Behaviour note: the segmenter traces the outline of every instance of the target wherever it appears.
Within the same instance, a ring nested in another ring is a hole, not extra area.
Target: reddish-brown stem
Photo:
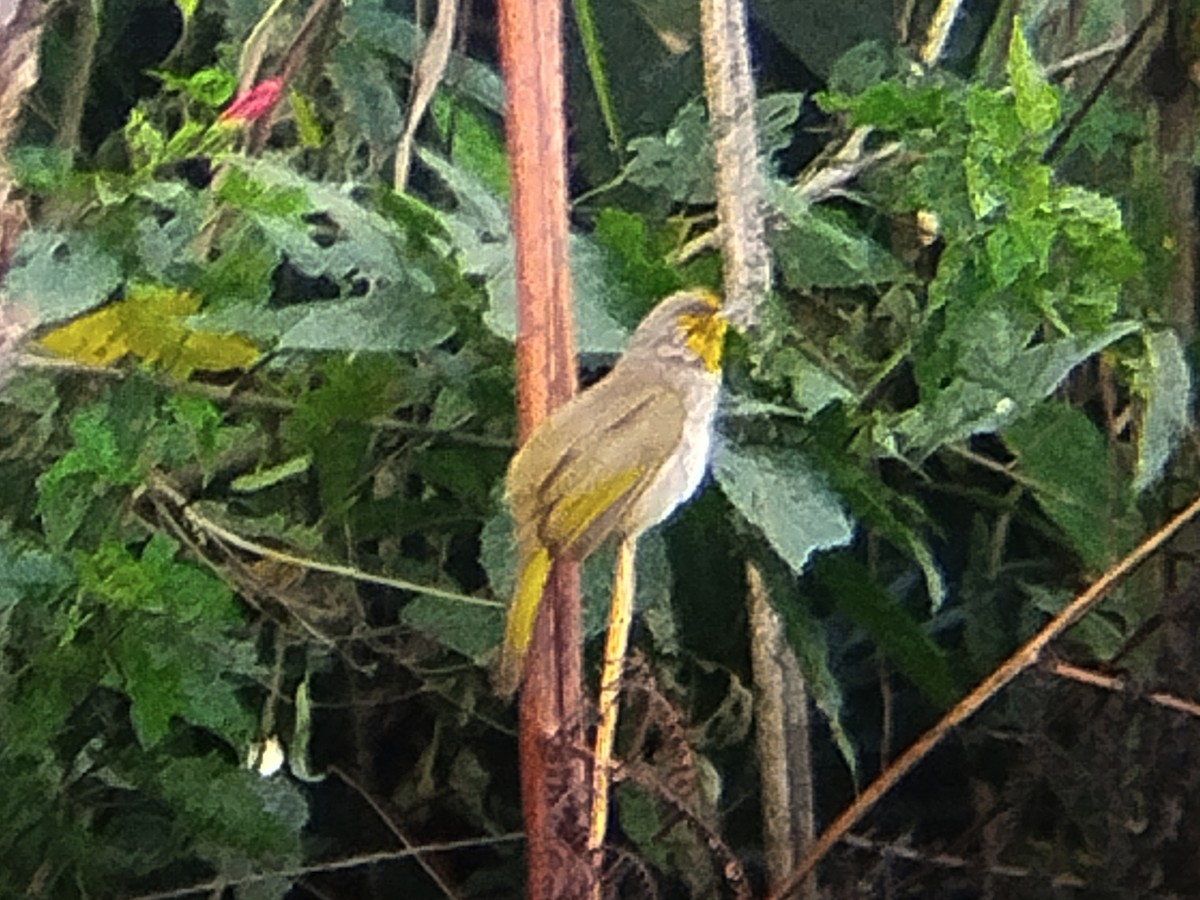
[[[507,90],[506,136],[510,164],[519,325],[517,347],[519,421],[522,439],[555,407],[574,394],[576,380],[569,267],[561,0],[501,0],[499,6],[501,59]],[[589,896],[592,874],[586,849],[589,796],[582,731],[580,593],[577,567],[557,562],[549,581],[529,650],[520,704],[522,796],[529,851],[528,896],[534,900]]]

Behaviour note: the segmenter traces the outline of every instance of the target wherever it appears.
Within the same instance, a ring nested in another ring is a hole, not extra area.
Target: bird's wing
[[[566,406],[539,429],[521,454],[527,459],[513,466],[509,489],[517,521],[542,545],[578,559],[588,555],[622,524],[626,514],[653,481],[681,441],[686,418],[686,407],[674,392],[637,377],[625,377],[619,393],[602,383]]]

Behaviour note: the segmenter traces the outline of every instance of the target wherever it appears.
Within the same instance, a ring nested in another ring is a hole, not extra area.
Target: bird
[[[630,542],[668,517],[697,491],[707,471],[720,392],[724,341],[728,326],[719,296],[705,289],[687,289],[663,299],[636,328],[627,347],[608,375],[552,412],[532,432],[513,458],[507,472],[506,494],[515,525],[518,558],[516,588],[508,608],[505,633],[492,683],[498,695],[509,698],[520,686],[544,588],[554,559],[582,561],[611,538]]]

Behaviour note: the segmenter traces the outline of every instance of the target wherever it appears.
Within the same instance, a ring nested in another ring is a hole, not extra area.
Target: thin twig
[[[457,898],[461,895],[447,884],[438,872],[422,854],[416,852],[417,846],[408,837],[394,819],[368,791],[339,767],[335,765],[329,767],[329,772],[335,775],[357,793],[372,809],[405,850],[415,854],[417,862],[430,878],[447,897]]]
[[[1124,692],[1129,689],[1125,680],[1060,661],[1053,661],[1047,665],[1046,670],[1057,676],[1114,692]],[[1163,691],[1157,691],[1139,695],[1144,699],[1159,706],[1181,712],[1200,719],[1200,704]]]
[[[966,858],[947,854],[927,853],[915,848],[891,842],[875,841],[858,835],[848,834],[843,840],[849,846],[879,855],[887,859],[899,859],[943,868],[975,870],[988,875],[1014,879],[1034,877],[1037,873],[1027,868],[1015,866],[981,864]],[[1084,887],[1087,883],[1072,874],[1062,874],[1046,878],[1056,886],[1069,887]]]
[[[298,403],[292,398],[272,396],[249,390],[235,390],[229,387],[194,381],[179,382],[156,378],[156,384],[187,395],[200,397],[231,406],[250,409],[263,409],[281,412],[294,412]],[[509,450],[515,449],[515,442],[510,439],[450,430],[387,416],[374,416],[364,423],[377,429],[410,434],[475,446]],[[20,368],[87,374],[119,380],[131,374],[130,370],[115,366],[98,366],[63,357],[56,357],[34,352],[20,353],[16,361]]]
[[[405,580],[366,572],[351,566],[323,562],[277,550],[250,540],[217,523],[199,511],[163,479],[157,478],[151,488],[167,496],[180,507],[182,514],[191,526],[198,531],[251,554],[313,571],[317,571],[351,579],[468,604],[493,608],[504,608],[502,601],[471,596]]]
[[[217,877],[208,881],[165,891],[138,895],[125,900],[173,900],[191,894],[221,890],[230,887],[257,883],[282,878],[297,878],[302,876],[342,870],[429,854],[484,847],[524,840],[526,836],[521,832],[511,832],[507,834],[422,845],[411,849],[380,851],[326,862],[252,874],[236,878]]]
[[[1094,607],[1116,585],[1200,513],[1200,496],[1184,510],[1169,521],[1074,599],[1056,616],[900,756],[848,807],[822,835],[807,856],[781,887],[770,895],[771,900],[780,900],[793,894],[819,862],[894,786],[931,752],[953,729],[976,713],[983,705],[1024,671],[1037,663],[1047,646]]]

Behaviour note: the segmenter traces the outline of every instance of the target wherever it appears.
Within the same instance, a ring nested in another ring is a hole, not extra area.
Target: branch
[[[923,760],[953,729],[972,716],[986,703],[1024,671],[1037,663],[1046,647],[1093,608],[1122,580],[1200,513],[1200,498],[1198,498],[1109,570],[1089,588],[1074,599],[1056,616],[899,757],[837,818],[783,885],[770,895],[770,900],[780,900],[793,894],[819,862],[897,783]]]

